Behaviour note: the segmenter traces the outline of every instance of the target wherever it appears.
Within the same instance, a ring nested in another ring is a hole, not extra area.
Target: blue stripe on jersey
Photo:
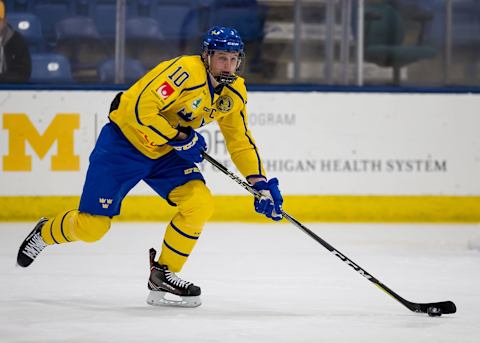
[[[258,153],[257,149],[253,141],[249,135],[248,136],[248,131],[246,123],[245,114],[244,115],[243,111],[240,111],[244,127],[244,131],[245,135],[248,139],[254,150],[257,157],[258,169],[258,171],[260,175],[262,174],[261,167],[261,162],[260,157]]]
[[[174,103],[175,103],[176,100],[174,100],[172,101],[159,110],[159,112],[161,112],[165,110],[171,105]]]
[[[181,252],[177,250],[172,247],[164,240],[163,242],[167,248],[179,255],[186,257],[190,256],[188,255],[190,254],[186,254]]]
[[[189,91],[197,89],[201,87],[205,86],[206,83],[205,82],[199,85],[188,88],[184,88],[181,92],[182,93],[185,91]]]
[[[230,85],[226,85],[228,89],[234,93],[241,99],[244,104],[245,104],[245,100],[244,99],[238,91],[231,86]]]
[[[183,89],[181,92],[182,94],[185,91],[189,91],[197,89],[204,86],[207,83],[204,83],[202,84],[188,88]],[[164,111],[165,110],[177,100],[173,100],[162,108],[161,107],[160,112]]]
[[[244,132],[249,141],[253,148],[257,157],[258,169],[259,174],[262,175],[261,166],[261,160],[256,147],[251,138],[247,133],[248,131],[246,123],[245,115],[241,110],[240,112],[244,127]],[[246,103],[245,100],[237,90],[230,85],[226,85],[227,88],[239,97],[244,104]]]
[[[138,108],[140,99],[145,90],[146,90],[153,81],[161,75],[179,60],[182,56],[176,58],[172,63],[165,68],[147,84],[141,92],[137,99],[137,101],[135,107],[135,113],[136,119],[139,124],[143,126],[145,126],[141,121],[139,117]],[[160,136],[168,141],[171,139],[171,138],[164,135],[157,130],[151,126],[146,126],[149,128]]]
[[[198,237],[189,235],[182,231],[177,227],[172,223],[174,222],[170,222],[170,224],[175,231],[181,235],[187,238],[195,240],[198,240]]]
[[[150,125],[146,126],[149,128],[153,131],[158,135],[165,139],[165,140],[169,141],[173,138],[171,138],[167,136],[166,136],[159,131],[154,127]]]

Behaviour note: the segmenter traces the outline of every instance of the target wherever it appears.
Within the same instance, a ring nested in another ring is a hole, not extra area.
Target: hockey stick
[[[422,313],[426,313],[431,316],[439,316],[443,314],[450,314],[456,312],[456,306],[452,301],[448,301],[429,303],[416,303],[407,301],[370,274],[364,269],[355,263],[328,243],[287,213],[282,210],[283,217],[298,228],[316,241],[329,251],[379,288],[413,312]],[[203,153],[204,158],[210,163],[256,197],[261,197],[260,193],[249,184],[233,173],[220,163],[206,153]]]

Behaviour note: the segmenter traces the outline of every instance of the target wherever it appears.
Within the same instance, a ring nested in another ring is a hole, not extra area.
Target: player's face
[[[211,56],[210,61],[210,70],[213,75],[217,75],[224,74],[233,75],[239,66],[240,61],[239,54],[240,53],[234,52],[215,51]]]

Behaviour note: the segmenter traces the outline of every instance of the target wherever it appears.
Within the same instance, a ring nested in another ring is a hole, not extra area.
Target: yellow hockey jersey
[[[118,126],[128,140],[143,154],[150,158],[155,159],[159,158],[173,149],[166,143],[177,135],[177,126],[189,126],[196,129],[216,120],[224,136],[227,148],[233,161],[239,170],[245,177],[253,175],[266,175],[253,138],[247,124],[246,104],[247,100],[244,79],[239,76],[232,84],[224,86],[219,95],[215,93],[202,60],[200,56],[181,56],[174,59],[163,62],[150,71],[122,94],[118,108],[110,113],[109,119]]]

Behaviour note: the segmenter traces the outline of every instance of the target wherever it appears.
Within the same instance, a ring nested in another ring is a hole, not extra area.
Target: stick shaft
[[[349,265],[353,268],[363,276],[369,280],[375,283],[380,283],[377,279],[360,267],[337,250],[331,245],[302,224],[300,222],[284,211],[282,210],[282,216],[313,239],[319,243],[336,256]],[[260,193],[249,184],[236,175],[230,171],[224,166],[206,153],[204,153],[204,158],[235,181],[244,188],[256,197],[260,197]]]
[[[380,289],[409,309],[416,312],[425,312],[419,310],[419,304],[412,303],[404,299],[382,283],[368,272],[332,246],[290,215],[284,211],[282,211],[282,216],[295,226],[320,244],[329,251],[356,271],[365,278],[374,284]],[[203,153],[204,158],[218,169],[224,173],[237,183],[256,197],[260,197],[260,193],[249,184],[229,170],[219,162],[206,153]]]

